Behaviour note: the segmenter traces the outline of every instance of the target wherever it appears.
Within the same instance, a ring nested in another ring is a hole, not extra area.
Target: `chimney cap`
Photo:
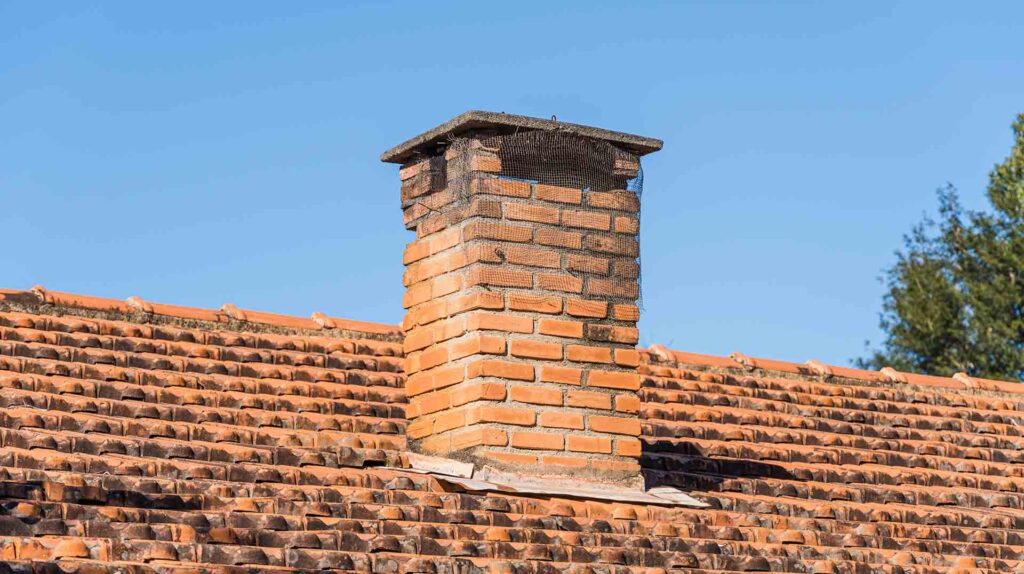
[[[605,141],[641,156],[661,149],[663,144],[661,140],[620,132],[548,119],[494,112],[478,111],[468,111],[381,154],[381,161],[391,163],[404,163],[419,152],[428,151],[433,152],[436,144],[450,137],[473,130],[486,129],[510,132],[520,130],[555,130]]]

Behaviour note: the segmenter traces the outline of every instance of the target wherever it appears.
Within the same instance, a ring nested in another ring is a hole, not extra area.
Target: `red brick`
[[[541,200],[580,205],[582,198],[582,190],[578,189],[566,188],[542,184],[536,185],[536,197]]]
[[[522,408],[487,406],[482,406],[469,410],[466,414],[466,422],[470,425],[485,422],[523,426],[534,426],[536,419],[536,414],[532,409]]]
[[[610,215],[604,213],[570,210],[566,210],[562,212],[561,224],[570,227],[592,229],[602,231],[606,231],[610,229],[611,225],[611,219]]]
[[[540,450],[562,450],[564,447],[563,435],[555,433],[546,433],[523,431],[512,432],[510,445],[514,448],[518,448]]]
[[[605,318],[607,315],[608,303],[604,301],[566,299],[566,312],[570,315],[578,317],[597,318]]]
[[[604,347],[594,347],[578,345],[568,345],[566,348],[567,359],[571,361],[594,363],[611,363],[611,349]]]
[[[616,411],[626,413],[634,414],[639,412],[641,404],[639,397],[631,394],[615,395],[615,407]]]
[[[507,267],[477,267],[469,270],[466,277],[466,283],[467,287],[482,285],[504,287],[533,288],[533,275],[527,271],[505,268]]]
[[[615,260],[612,265],[612,275],[622,279],[636,280],[640,275],[640,271],[639,264],[634,260]]]
[[[610,261],[604,258],[575,254],[569,254],[567,257],[566,270],[608,275]]]
[[[562,312],[562,299],[556,296],[527,294],[521,293],[509,293],[508,298],[509,310],[536,312],[536,313],[555,314]]]
[[[639,436],[640,432],[640,420],[635,417],[615,417],[600,415],[591,415],[587,417],[590,430],[600,432],[633,436]]]
[[[471,378],[482,377],[490,377],[529,381],[533,381],[535,377],[533,366],[525,363],[515,363],[497,360],[482,360],[470,364],[467,368],[467,376]]]
[[[583,238],[581,234],[576,232],[561,231],[554,229],[543,228],[535,230],[533,242],[543,245],[573,249],[581,249],[583,244]]]
[[[547,290],[575,293],[581,293],[583,289],[583,280],[577,277],[568,274],[536,273],[536,280],[537,288]]]
[[[504,210],[505,217],[510,220],[523,221],[551,224],[555,225],[559,223],[560,217],[558,208],[525,203],[504,203]]]
[[[606,437],[600,437],[573,435],[566,436],[566,446],[569,451],[602,454],[610,454],[612,450],[612,440]]]
[[[567,400],[567,406],[581,408],[588,408],[610,410],[612,406],[611,394],[588,391],[570,391]]]
[[[538,321],[538,330],[539,334],[562,337],[581,338],[583,333],[583,323],[579,321],[562,320],[545,318]]]
[[[517,339],[510,342],[510,351],[511,355],[519,357],[550,360],[561,360],[563,355],[561,344]]]
[[[543,405],[561,406],[563,403],[562,391],[557,388],[538,386],[531,387],[523,386],[513,386],[509,391],[509,397],[512,401]]]
[[[575,385],[577,386],[581,384],[582,376],[582,369],[550,365],[546,365],[541,367],[539,380],[543,382],[549,382],[562,384]]]
[[[572,413],[553,411],[540,412],[540,426],[545,427],[569,429],[582,430],[584,427],[584,416],[580,413]]]
[[[476,239],[486,239],[524,243],[532,240],[533,233],[533,229],[529,227],[497,223],[486,221],[471,221],[463,227],[463,240],[468,241]]]
[[[587,381],[587,385],[593,387],[609,388],[631,390],[639,390],[640,386],[640,382],[639,375],[634,372],[615,372],[607,371],[593,370],[588,373]]]

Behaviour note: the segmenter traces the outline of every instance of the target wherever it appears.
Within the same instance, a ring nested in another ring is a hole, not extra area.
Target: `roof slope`
[[[641,365],[647,483],[679,486],[712,507],[702,509],[465,492],[427,476],[401,470],[405,428],[400,333],[393,327],[319,317],[307,320],[225,308],[221,312],[34,292],[0,291],[0,561],[0,571],[51,572],[57,567],[82,572],[293,572],[324,571],[475,573],[792,572],[1002,572],[1024,568],[1022,395],[1012,383],[917,376],[750,359],[708,357],[652,348]]]

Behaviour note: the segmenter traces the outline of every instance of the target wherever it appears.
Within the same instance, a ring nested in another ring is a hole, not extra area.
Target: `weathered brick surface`
[[[628,483],[638,478],[639,420],[637,331],[638,309],[638,197],[628,190],[592,191],[501,178],[500,150],[492,146],[474,145],[445,151],[446,163],[429,159],[403,167],[403,220],[418,236],[405,250],[405,342],[410,446],[416,450],[495,465],[528,474],[568,474]]]

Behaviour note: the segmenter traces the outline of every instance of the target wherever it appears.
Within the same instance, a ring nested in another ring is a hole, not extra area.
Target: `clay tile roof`
[[[648,485],[676,486],[710,506],[701,508],[622,503],[583,498],[472,492],[407,469],[400,328],[323,316],[287,317],[225,305],[217,311],[164,305],[135,297],[123,302],[38,289],[0,292],[0,572],[225,572],[548,573],[792,572],[847,573],[1009,572],[1024,569],[1024,393],[1018,384],[959,375],[949,378],[762,359],[737,353],[721,358],[654,347],[641,353],[644,470]]]

